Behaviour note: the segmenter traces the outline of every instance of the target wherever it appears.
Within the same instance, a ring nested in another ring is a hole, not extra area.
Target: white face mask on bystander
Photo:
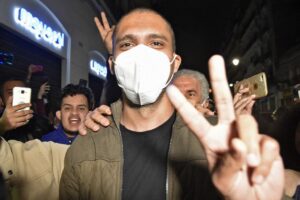
[[[173,72],[171,72],[171,64],[175,61],[176,55],[175,55],[170,63],[168,56],[162,52],[146,46],[142,44],[139,45],[118,55],[114,62],[114,71],[119,85],[122,89],[127,97],[133,104],[140,105],[145,105],[150,104],[156,101],[164,88],[167,86],[172,78],[170,75],[172,73],[173,77]]]

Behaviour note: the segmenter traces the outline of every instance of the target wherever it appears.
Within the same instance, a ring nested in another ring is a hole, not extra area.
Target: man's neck
[[[135,107],[129,106],[124,100],[123,103],[123,110],[121,120],[121,124],[127,128],[128,129],[133,131],[140,132],[151,130],[159,126],[165,122],[170,118],[174,111],[174,108],[168,98],[166,94],[162,94],[164,95],[158,100],[154,103],[146,106],[140,107]]]
[[[76,134],[70,134],[65,132],[65,134],[67,137],[68,138],[73,138],[77,136],[79,134],[74,135]]]

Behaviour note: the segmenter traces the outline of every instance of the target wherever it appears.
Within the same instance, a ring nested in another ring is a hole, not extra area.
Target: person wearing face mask
[[[256,122],[249,114],[236,119],[233,107],[232,99],[226,78],[224,62],[220,56],[213,56],[209,62],[212,83],[219,115],[219,123],[215,126],[210,125],[174,86],[168,86],[173,74],[178,70],[181,60],[180,56],[175,53],[175,41],[172,29],[166,20],[159,14],[149,9],[135,9],[123,17],[115,28],[113,40],[113,54],[109,61],[111,70],[115,75],[123,94],[121,100],[111,105],[112,110],[111,123],[107,128],[101,128],[97,135],[91,131],[84,137],[78,136],[66,153],[65,166],[60,183],[60,199],[132,199],[222,199],[244,199],[248,200],[280,199],[283,192],[283,167],[277,144],[274,140],[265,136],[259,137]],[[174,111],[176,107],[179,114]],[[167,93],[165,90],[168,85]]]
[[[212,102],[213,102],[209,97],[209,85],[207,80],[205,76],[200,72],[194,70],[186,69],[182,69],[177,71],[173,77],[172,83],[180,89],[180,90],[194,107],[200,112],[204,114],[209,120],[212,124],[216,124],[217,120],[215,113],[211,110]],[[94,131],[98,131],[101,126],[108,126],[111,122],[105,117],[112,114],[108,104],[117,100],[120,95],[120,88],[115,88],[118,86],[115,82],[114,77],[111,77],[113,80],[108,81],[103,94],[103,104],[98,107],[88,114],[85,119],[83,124],[79,127],[79,132],[84,136],[87,132],[87,128],[91,129]],[[241,86],[238,92],[233,96],[234,107],[236,115],[245,114],[252,114],[252,108],[255,102],[253,96],[249,96],[245,95],[249,90],[249,88],[245,88]],[[99,32],[101,38],[109,54],[112,54],[112,34],[116,26],[110,26],[108,21],[104,12],[101,12],[101,20],[97,17],[94,18],[95,23]]]

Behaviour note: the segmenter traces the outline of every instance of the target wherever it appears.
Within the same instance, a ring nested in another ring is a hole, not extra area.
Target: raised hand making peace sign
[[[284,182],[284,172],[282,160],[279,154],[279,147],[277,143],[274,139],[258,133],[257,123],[251,115],[241,115],[236,118],[231,95],[226,77],[224,62],[221,56],[213,56],[209,61],[209,65],[210,77],[219,119],[217,126],[212,126],[185,98],[175,86],[168,86],[167,93],[171,101],[188,126],[195,134],[204,147],[208,160],[213,182],[218,189],[226,198],[240,200],[252,200],[279,199],[282,197]]]

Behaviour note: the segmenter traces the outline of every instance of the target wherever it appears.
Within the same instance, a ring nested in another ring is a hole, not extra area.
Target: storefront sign
[[[27,30],[34,34],[37,39],[41,39],[47,42],[52,45],[56,48],[61,49],[64,45],[64,33],[59,32],[53,29],[45,23],[36,17],[31,14],[30,12],[23,8],[15,8],[14,11],[14,19],[16,23],[23,27]]]
[[[89,73],[101,79],[106,80],[108,74],[108,70],[107,66],[106,59],[103,54],[95,50],[89,52],[89,64],[88,62],[89,68]]]
[[[101,65],[100,63],[94,60],[90,60],[90,66],[89,64],[90,70],[91,71],[95,73],[96,73],[96,75],[105,79],[107,75],[107,70],[106,66]]]

